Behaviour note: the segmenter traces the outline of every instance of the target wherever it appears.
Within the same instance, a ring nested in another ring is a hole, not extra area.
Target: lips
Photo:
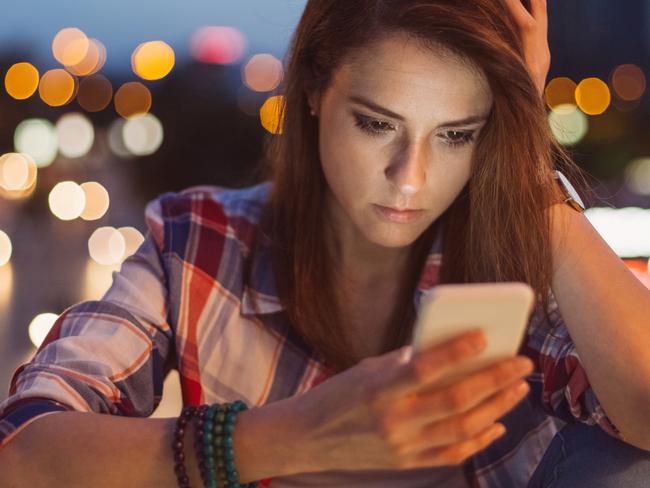
[[[382,218],[390,222],[403,223],[408,223],[414,221],[422,214],[423,210],[421,209],[397,209],[392,207],[388,207],[375,204],[374,207]]]

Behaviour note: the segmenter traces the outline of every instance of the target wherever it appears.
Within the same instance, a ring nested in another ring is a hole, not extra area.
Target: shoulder
[[[225,238],[233,239],[248,248],[256,230],[260,223],[264,208],[268,201],[271,184],[267,182],[255,186],[239,189],[235,189],[210,185],[197,185],[175,192],[165,192],[146,204],[145,211],[146,222],[161,250],[179,251],[178,245],[184,246],[190,240],[212,241]]]

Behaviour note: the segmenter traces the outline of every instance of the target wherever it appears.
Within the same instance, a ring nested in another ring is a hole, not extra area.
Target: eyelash
[[[378,137],[393,129],[389,123],[365,117],[358,114],[354,114],[355,120],[355,125],[363,131],[373,137]],[[447,140],[446,144],[451,147],[460,147],[470,143],[474,140],[475,131],[447,131],[447,133],[455,132],[461,136],[456,140]],[[390,128],[384,129],[374,129],[372,124],[384,124],[390,126]]]

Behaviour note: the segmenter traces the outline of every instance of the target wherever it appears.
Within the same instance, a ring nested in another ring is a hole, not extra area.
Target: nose
[[[426,140],[406,144],[395,156],[386,168],[385,173],[386,178],[403,194],[407,196],[415,194],[424,186],[426,179],[426,169],[429,157],[427,144]]]

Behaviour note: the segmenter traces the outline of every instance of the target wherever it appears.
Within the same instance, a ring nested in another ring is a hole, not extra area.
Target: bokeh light
[[[66,221],[78,218],[81,214],[85,207],[86,201],[85,194],[82,188],[76,183],[72,181],[66,181],[58,183],[49,193],[48,200],[50,209],[53,214],[60,219]]]
[[[148,88],[140,82],[127,82],[120,87],[115,94],[114,101],[115,109],[118,114],[127,119],[145,114],[150,110],[152,102],[152,97]]]
[[[643,195],[650,195],[650,158],[640,158],[634,160],[627,165],[624,172],[624,176],[626,184],[630,191]]]
[[[38,119],[27,119],[21,122],[16,128],[14,135],[14,146],[17,152],[25,153],[32,157],[38,167],[45,167],[50,165],[56,157],[58,150],[58,139],[56,130],[53,124],[45,119],[36,118]]]
[[[37,177],[37,168],[35,163],[29,155],[18,153],[8,153],[0,156],[0,187],[3,191],[0,194],[6,198],[12,199],[16,199],[24,197],[25,192],[29,191],[35,185]]]
[[[122,235],[125,241],[125,250],[123,258],[124,259],[134,254],[140,246],[144,241],[145,239],[141,232],[136,229],[136,228],[128,226],[118,228],[118,230]]]
[[[200,62],[212,64],[232,64],[238,62],[244,54],[246,49],[246,41],[243,33],[234,27],[224,26],[206,26],[197,30],[192,36],[190,44],[190,49],[192,57]]]
[[[145,80],[157,80],[166,76],[173,68],[175,61],[174,49],[166,43],[162,41],[151,41],[139,45],[134,51],[131,60],[133,72]]]
[[[10,261],[13,249],[11,241],[8,235],[4,231],[0,230],[0,267],[6,265]]]
[[[122,133],[124,145],[128,151],[137,156],[142,156],[154,153],[161,145],[164,137],[162,123],[152,114],[147,114],[140,117],[130,119],[125,122]]]
[[[268,131],[273,134],[282,134],[282,123],[284,103],[284,96],[272,96],[266,100],[260,109],[260,117],[262,126]]]
[[[599,115],[605,112],[610,105],[611,101],[611,93],[606,83],[599,79],[594,77],[582,80],[578,85],[575,92],[575,96],[578,107],[586,114],[591,115]]]
[[[93,38],[88,40],[88,44],[86,53],[82,60],[75,64],[66,66],[67,70],[77,76],[87,76],[98,72],[104,65],[106,61],[106,48],[102,42]]]
[[[634,207],[619,208],[593,207],[586,211],[585,215],[596,230],[620,258],[634,258],[642,256],[650,256],[650,210]]]
[[[35,317],[30,323],[28,327],[28,334],[32,343],[36,348],[40,347],[46,337],[59,316],[53,313],[41,313]]]
[[[612,74],[611,83],[615,94],[621,99],[625,101],[634,101],[640,99],[646,91],[646,78],[641,68],[633,64],[624,64],[615,68]]]
[[[56,127],[59,143],[59,150],[65,157],[72,158],[78,158],[87,155],[93,144],[95,135],[93,125],[87,117],[80,113],[73,112],[64,115],[56,122]]]
[[[122,233],[113,227],[105,226],[95,230],[89,239],[88,246],[90,257],[96,262],[101,265],[112,265],[118,263],[123,259],[126,249],[126,243]]]
[[[544,97],[547,104],[550,109],[554,109],[556,106],[568,104],[576,105],[575,92],[577,86],[575,82],[569,78],[565,77],[559,77],[551,80],[545,88]]]
[[[29,98],[36,92],[39,84],[39,72],[31,63],[24,62],[14,64],[10,67],[5,76],[5,88],[8,94],[15,99],[22,100]]]
[[[284,73],[282,62],[272,55],[265,53],[254,55],[245,65],[243,69],[243,82],[252,90],[258,92],[268,92],[277,88],[283,79]]]
[[[81,62],[84,58],[89,48],[89,40],[84,32],[77,28],[72,27],[70,28],[65,28],[59,31],[54,38],[52,44],[52,52],[55,59],[65,66],[73,66]]]
[[[80,185],[85,195],[85,206],[80,216],[84,220],[91,221],[100,219],[105,215],[110,205],[110,199],[108,191],[99,182],[87,182]]]
[[[575,105],[567,104],[563,104],[555,107],[553,111],[548,114],[550,127],[554,136],[559,143],[567,146],[571,146],[577,144],[584,138],[588,131],[589,126],[587,118],[584,113],[577,109]]]
[[[11,262],[10,262],[0,267],[0,310],[7,310],[7,308],[11,302],[12,298],[13,290],[13,268]]]
[[[111,151],[120,158],[124,159],[128,159],[133,156],[124,144],[123,133],[123,129],[126,121],[120,118],[114,120],[110,125],[108,131],[108,144]]]
[[[44,73],[40,81],[39,88],[39,95],[44,102],[48,105],[54,107],[62,106],[70,102],[76,94],[77,86],[77,79],[65,70],[61,69],[53,69]]]
[[[110,104],[113,96],[113,90],[111,82],[103,75],[99,74],[95,74],[83,79],[80,83],[77,97],[77,101],[82,108],[89,112],[97,112],[102,110]]]

